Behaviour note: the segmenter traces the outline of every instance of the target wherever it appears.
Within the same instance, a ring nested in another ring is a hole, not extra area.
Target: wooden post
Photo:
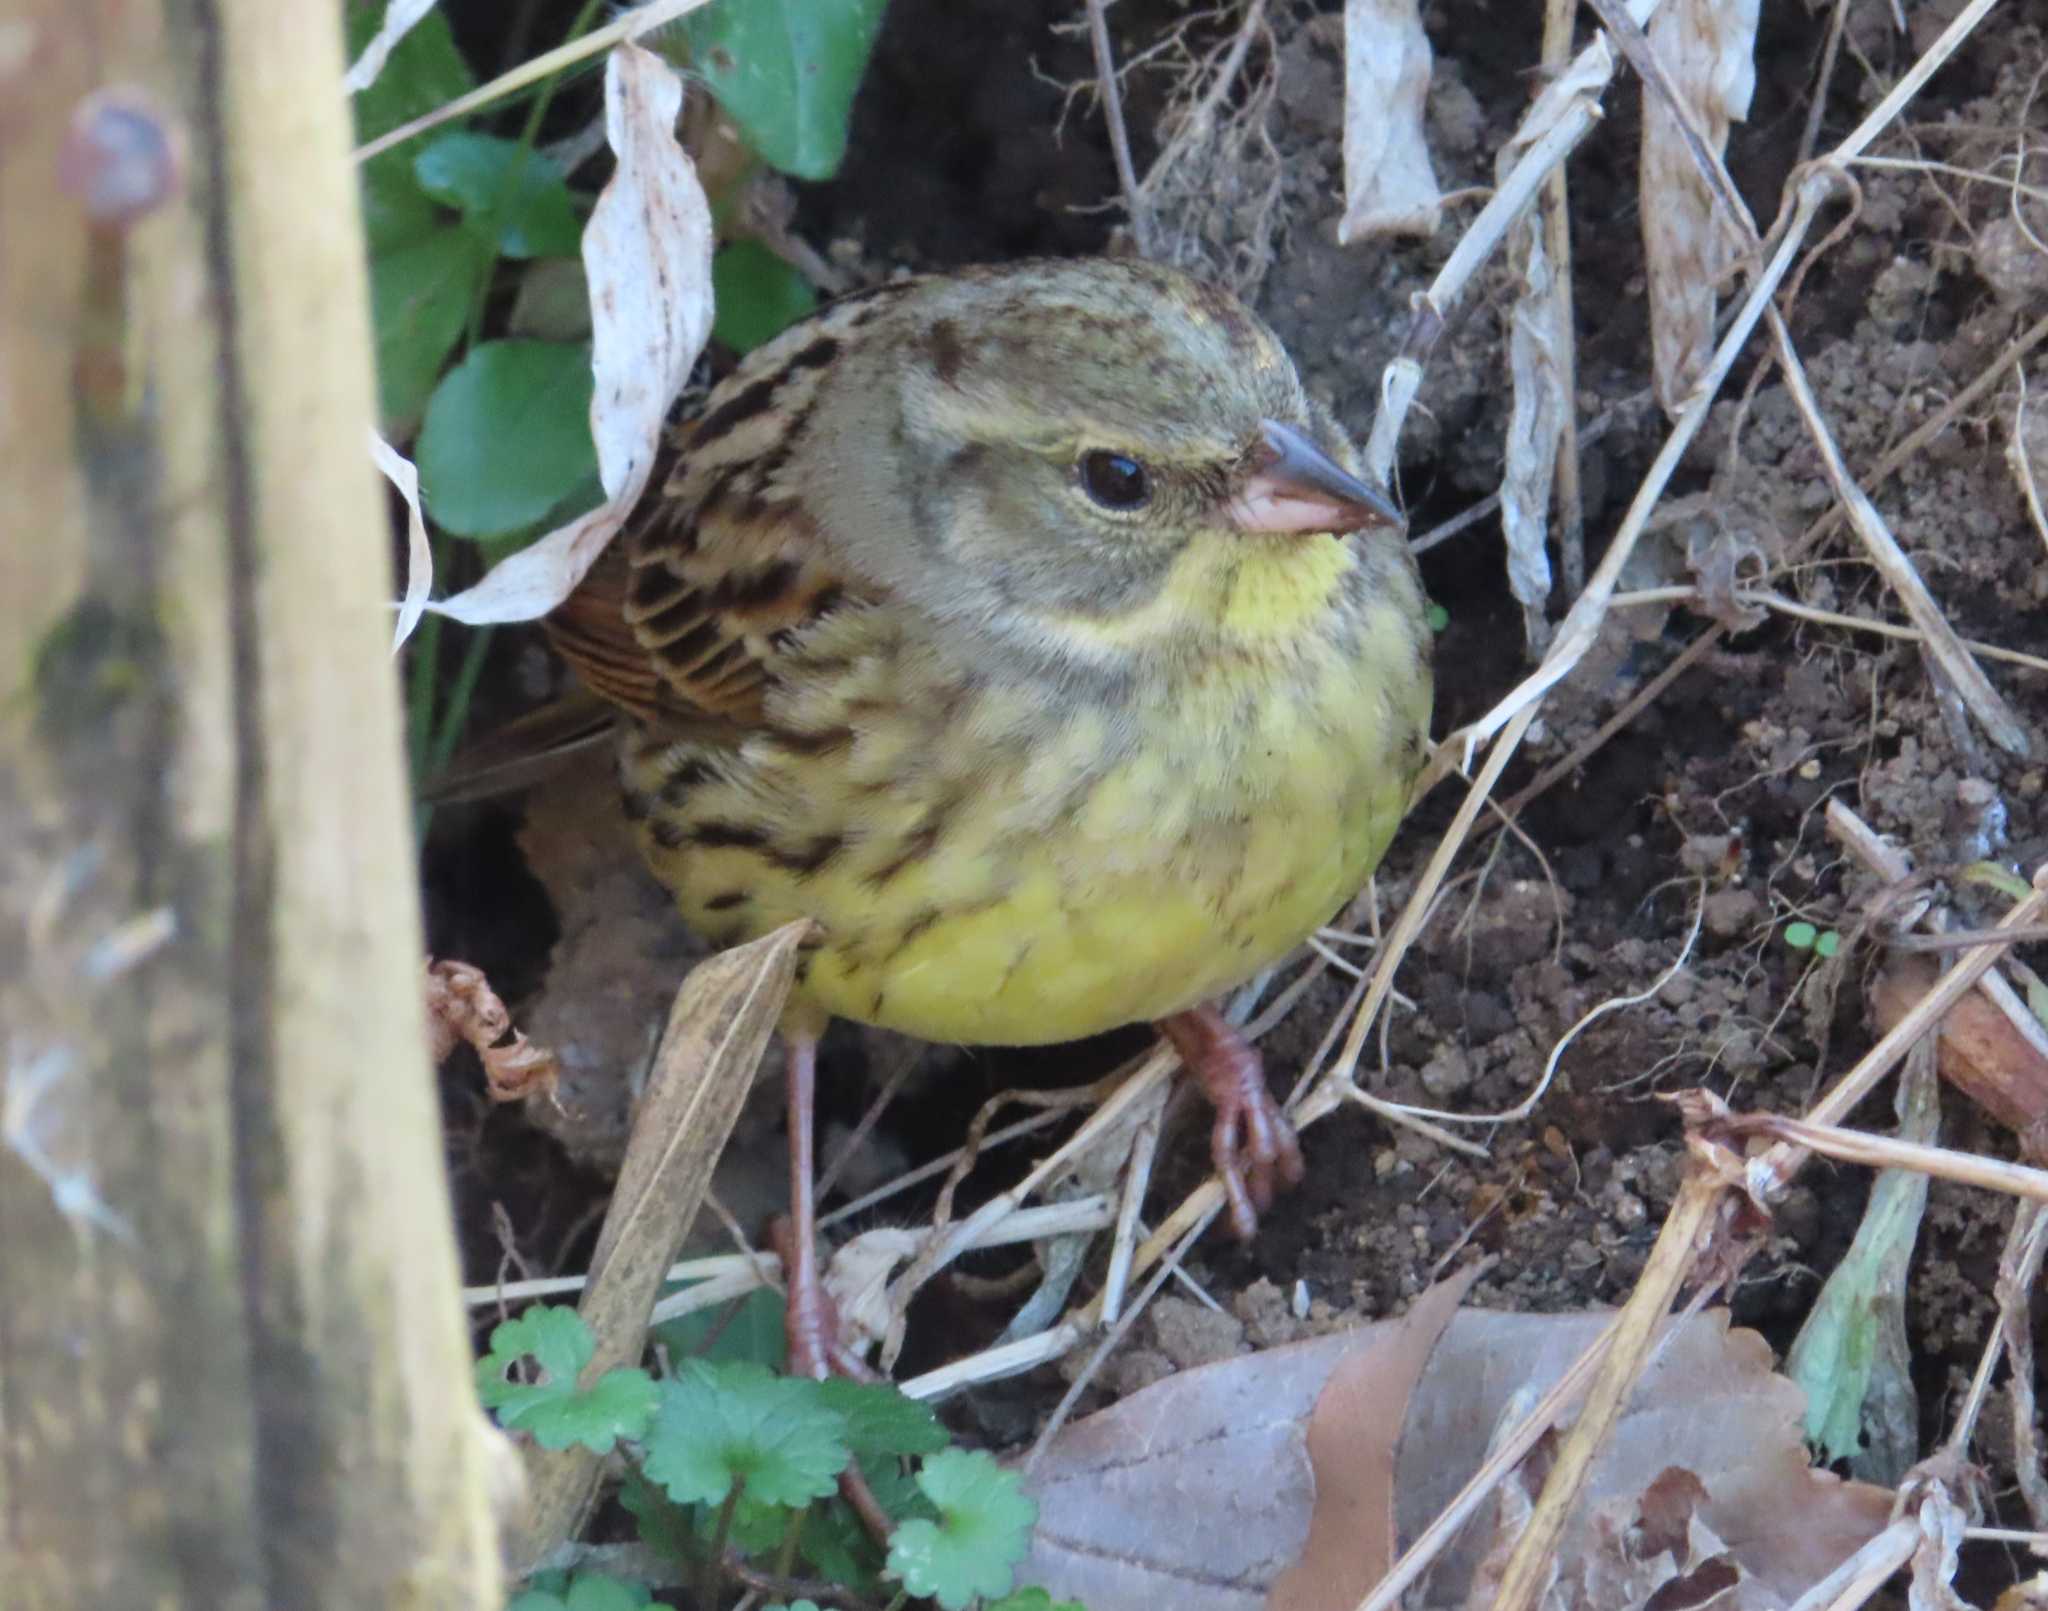
[[[371,349],[336,5],[325,0],[16,0],[0,12],[0,1600],[11,1608],[499,1607],[488,1433],[474,1404],[421,1008],[421,951],[389,638],[388,515],[367,458]]]

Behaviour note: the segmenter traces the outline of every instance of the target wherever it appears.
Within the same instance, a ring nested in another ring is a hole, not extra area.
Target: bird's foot
[[[1258,1213],[1270,1206],[1278,1187],[1299,1185],[1305,1171],[1298,1139],[1265,1083],[1261,1056],[1215,1008],[1204,1006],[1159,1021],[1157,1025],[1216,1110],[1211,1144],[1213,1165],[1226,1193],[1233,1229],[1241,1240],[1249,1240],[1256,1231]]]
[[[784,1268],[786,1293],[785,1328],[788,1356],[786,1369],[790,1375],[820,1379],[835,1374],[862,1381],[876,1381],[879,1376],[851,1349],[843,1343],[837,1307],[824,1286],[815,1258],[798,1259],[794,1220],[783,1214],[770,1222],[768,1237]]]

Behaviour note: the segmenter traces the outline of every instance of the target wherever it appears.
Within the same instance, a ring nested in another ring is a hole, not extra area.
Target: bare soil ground
[[[2028,871],[2048,855],[2048,675],[2019,666],[1988,669],[2031,733],[2032,758],[2006,755],[1945,703],[1915,644],[1777,617],[1710,652],[1573,771],[1468,854],[1407,967],[1372,1088],[1391,1099],[1476,1114],[1514,1107],[1538,1083],[1553,1045],[1598,1002],[1645,992],[1701,928],[1684,969],[1651,999],[1600,1018],[1571,1042],[1532,1117],[1497,1129],[1479,1161],[1351,1113],[1308,1134],[1309,1184],[1274,1209],[1251,1246],[1206,1243],[1194,1270],[1239,1324],[1174,1308],[1111,1379],[1125,1387],[1172,1361],[1289,1334],[1288,1296],[1303,1282],[1320,1318],[1384,1315],[1460,1259],[1499,1254],[1474,1302],[1565,1311],[1621,1300],[1637,1274],[1680,1177],[1679,1123],[1663,1094],[1704,1085],[1742,1109],[1796,1112],[1871,1041],[1857,915],[1873,890],[1821,833],[1821,809],[1837,797],[1936,871],[1988,856]],[[1860,207],[1784,308],[1849,464],[1859,475],[1981,372],[2048,304],[2048,206],[2013,191],[2048,176],[2037,142],[2047,3],[1999,11],[1877,149],[1907,166],[1860,169]],[[801,197],[799,232],[856,275],[1105,246],[1117,187],[1097,110],[1059,90],[1091,71],[1068,5],[895,0],[842,179]],[[1432,242],[1340,247],[1341,17],[1283,4],[1252,68],[1279,73],[1266,124],[1273,144],[1239,235],[1263,267],[1253,294],[1319,391],[1362,438],[1409,303],[1455,240],[1458,210]],[[2007,452],[2015,438],[2048,462],[2048,434],[2026,428],[2021,387],[2011,376],[1873,492],[1958,633],[2024,651],[2048,647],[2048,555]],[[1584,452],[1585,530],[1596,557],[1662,439],[1664,417],[1647,399],[1648,337],[1634,157],[1639,91],[1611,90],[1608,119],[1571,165],[1581,422],[1612,420]],[[449,1099],[473,1280],[491,1279],[508,1244],[539,1273],[578,1267],[604,1181],[514,1113],[488,1113],[454,1070]],[[1671,491],[1687,518],[1737,528],[1774,557],[1831,501],[1816,455],[1776,372],[1758,374],[1747,357]],[[1473,300],[1440,345],[1402,447],[1401,480],[1418,534],[1497,489],[1505,418],[1501,282]],[[1990,1288],[2011,1202],[1937,1183],[1909,1281],[1906,1316],[1924,1440],[1937,1441],[1994,1313]],[[539,986],[561,921],[520,867],[511,817],[485,811],[444,816],[426,864],[437,950],[483,962],[514,998]],[[1441,0],[1425,13],[1438,58],[1430,143],[1444,189],[1490,184],[1493,153],[1524,111],[1539,53],[1538,10]],[[1430,551],[1424,576],[1450,620],[1439,636],[1439,733],[1487,710],[1529,667],[1490,518]],[[1783,1348],[1857,1225],[1868,1171],[1809,1167],[1734,1299],[1736,1318]],[[1730,140],[1729,167],[1762,222],[1802,153],[1828,16],[1766,7],[1754,109]],[[1623,611],[1502,784],[1506,799],[1589,736],[1710,624],[1679,608]],[[1057,1053],[948,1054],[883,1124],[888,1146],[913,1159],[949,1148],[980,1101],[1010,1084],[1072,1085],[1141,1043],[1128,1036]],[[1954,9],[1935,0],[1897,34],[1884,7],[1856,4],[1818,123],[1820,149],[1855,121]],[[1772,584],[1804,604],[1894,622],[1899,613],[1851,540],[1838,537]],[[1381,912],[1397,912],[1456,802],[1453,784],[1421,803],[1379,877]],[[833,1117],[852,1120],[899,1051],[849,1031],[827,1046]],[[966,1412],[996,1438],[1024,1435],[1063,1385],[1052,1371],[979,1395]],[[958,1293],[923,1318],[914,1352],[936,1360],[988,1338],[1003,1315]],[[1321,1039],[1344,992],[1326,982],[1265,1043],[1271,1068],[1291,1075]],[[2011,1157],[2012,1138],[1951,1092],[1943,1144]],[[1164,0],[1128,0],[1112,14],[1127,58],[1184,17]],[[1143,168],[1170,76],[1139,70],[1125,100]],[[1207,1152],[1193,1123],[1174,1142],[1165,1190],[1193,1184]],[[1832,961],[1784,942],[1794,919],[1844,938]],[[534,672],[529,647],[497,656],[508,704]],[[1992,1472],[1993,1511],[2023,1526],[2009,1467]],[[1686,521],[1656,551],[1682,575]],[[1887,1094],[1854,1116],[1866,1128],[1891,1127]],[[747,1144],[780,1169],[772,1119]]]

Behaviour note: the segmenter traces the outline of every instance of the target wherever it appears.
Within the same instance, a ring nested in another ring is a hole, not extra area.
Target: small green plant
[[[1793,950],[1810,951],[1817,957],[1823,959],[1832,958],[1840,948],[1841,936],[1833,930],[1820,931],[1811,922],[1796,921],[1787,925],[1783,936],[1785,944]]]
[[[474,542],[489,565],[602,501],[588,419],[592,392],[588,307],[580,255],[582,228],[596,197],[536,146],[558,79],[539,85],[507,134],[443,128],[379,154],[361,166],[381,425],[393,443],[412,441],[437,577],[450,574],[451,540]],[[887,0],[714,0],[651,39],[718,99],[745,148],[709,199],[723,240],[713,260],[716,340],[744,354],[813,310],[817,298],[800,273],[744,231],[744,187],[764,168],[811,181],[832,177],[845,155],[852,106]],[[394,47],[377,79],[355,98],[357,136],[365,142],[390,132],[478,87],[441,10],[430,10]],[[442,619],[427,615],[414,640],[408,707],[414,775],[437,772],[458,744],[491,632],[472,632],[452,676],[442,676]],[[383,0],[349,0],[347,19],[351,54],[361,49],[382,21]],[[588,0],[570,31],[572,39],[603,18],[601,0]]]
[[[711,1337],[702,1324],[673,1323],[659,1334],[665,1355],[693,1336],[724,1357],[681,1357],[661,1381],[638,1369],[614,1369],[583,1383],[595,1344],[575,1311],[541,1305],[498,1327],[476,1372],[480,1396],[504,1426],[554,1450],[578,1443],[598,1454],[621,1453],[628,1469],[619,1496],[646,1546],[676,1563],[677,1580],[696,1584],[696,1603],[708,1608],[738,1598],[730,1571],[743,1564],[754,1581],[794,1581],[801,1571],[830,1580],[855,1596],[899,1608],[915,1598],[954,1611],[979,1603],[987,1611],[1083,1611],[1036,1588],[1014,1589],[1014,1568],[1025,1552],[1037,1512],[1017,1476],[981,1452],[954,1448],[930,1409],[887,1385],[787,1377],[739,1353],[769,1334],[765,1302],[744,1324]],[[531,1581],[509,1611],[626,1611],[651,1603],[644,1588],[587,1573]],[[891,1526],[885,1542],[874,1538],[840,1494],[841,1476],[855,1469]]]

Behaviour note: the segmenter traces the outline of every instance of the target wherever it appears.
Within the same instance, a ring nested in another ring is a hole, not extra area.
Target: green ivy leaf
[[[834,176],[845,153],[852,104],[880,26],[886,0],[721,0],[681,19],[693,69],[701,74],[751,147],[772,166],[799,179],[824,180]]]
[[[475,79],[457,49],[446,17],[438,10],[429,11],[393,49],[376,81],[354,98],[357,140],[366,143],[474,88]],[[365,230],[373,255],[420,238],[440,223],[440,212],[421,190],[413,173],[411,152],[402,148],[380,154],[360,167]],[[347,14],[348,55],[353,58],[376,32],[385,8],[381,0],[358,0]]]
[[[493,1330],[490,1352],[477,1363],[475,1377],[479,1397],[506,1429],[527,1431],[544,1449],[559,1450],[578,1443],[596,1453],[607,1453],[619,1440],[640,1437],[654,1411],[657,1392],[646,1372],[623,1368],[609,1370],[587,1389],[578,1387],[578,1378],[594,1353],[594,1341],[581,1317],[566,1307],[540,1305]],[[540,1367],[541,1379],[530,1384],[506,1379],[508,1370],[529,1356]]]
[[[426,509],[445,530],[464,537],[489,537],[535,523],[597,469],[588,416],[593,387],[588,350],[580,345],[531,341],[498,341],[479,344],[441,380],[428,403],[415,451]]]
[[[419,240],[377,255],[371,263],[371,289],[381,416],[388,436],[405,437],[418,420],[446,359],[463,332],[470,304],[492,262],[490,249],[461,229],[439,226]]]
[[[1818,933],[1816,927],[1809,922],[1797,921],[1787,925],[1784,934],[1785,944],[1792,949],[1807,950],[1814,946]]]
[[[1839,951],[1841,936],[1837,931],[1831,930],[1819,933],[1814,942],[1815,954],[1824,959],[1833,957]]]
[[[756,240],[739,240],[721,249],[713,256],[714,337],[738,353],[749,353],[816,309],[816,293],[799,272]]]
[[[514,258],[577,256],[582,232],[571,196],[560,170],[547,158],[515,141],[458,130],[443,134],[417,154],[412,167],[419,186],[427,194],[462,213],[465,223],[501,253]]]
[[[1038,1507],[1023,1493],[1020,1477],[999,1467],[986,1452],[950,1449],[926,1459],[916,1480],[940,1512],[938,1521],[912,1520],[900,1524],[890,1542],[888,1569],[914,1595],[935,1598],[944,1611],[961,1611],[975,1596],[996,1597],[1011,1590],[1016,1562],[1024,1556]]]
[[[902,1393],[894,1384],[861,1382],[834,1377],[819,1384],[824,1403],[845,1417],[847,1442],[856,1456],[864,1460],[880,1456],[930,1454],[947,1447],[948,1435],[929,1406]]]
[[[716,1365],[685,1359],[673,1379],[660,1384],[660,1405],[646,1441],[645,1473],[680,1504],[721,1502],[736,1481],[745,1482],[747,1497],[759,1503],[796,1507],[831,1494],[849,1457],[843,1416],[823,1404],[817,1381],[778,1376],[760,1366],[739,1362]]]
[[[1049,1592],[1041,1587],[1030,1585],[1000,1599],[987,1602],[982,1611],[1087,1611],[1081,1602],[1053,1600]]]

